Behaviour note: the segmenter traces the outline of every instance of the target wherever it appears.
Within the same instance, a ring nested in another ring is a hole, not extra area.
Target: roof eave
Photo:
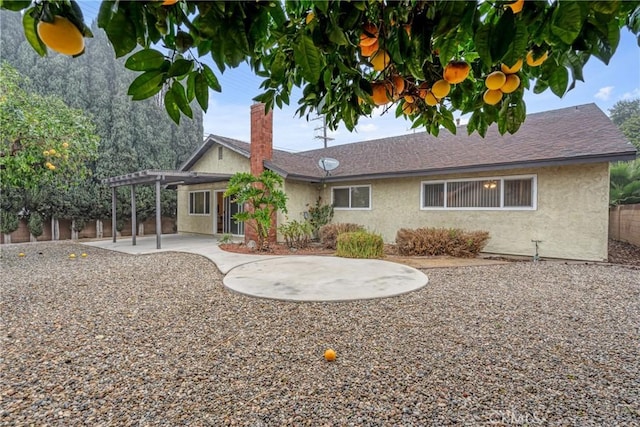
[[[198,149],[180,166],[179,171],[188,171],[213,145],[218,144],[244,157],[249,158],[249,153],[232,145],[220,140],[214,135],[209,135]]]

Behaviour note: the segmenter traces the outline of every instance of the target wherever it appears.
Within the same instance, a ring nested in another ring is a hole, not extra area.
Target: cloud
[[[633,99],[638,98],[640,97],[640,88],[636,88],[629,92],[625,92],[621,97],[622,100],[629,100]]]
[[[359,132],[367,133],[372,132],[376,132],[374,131],[378,130],[378,126],[372,123],[367,124],[359,125],[357,128]]]
[[[614,88],[614,86],[607,86],[599,89],[597,93],[594,96],[594,97],[603,101],[608,101]]]

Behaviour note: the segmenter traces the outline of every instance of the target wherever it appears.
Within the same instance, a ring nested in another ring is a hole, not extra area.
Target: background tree
[[[233,202],[250,206],[246,210],[236,213],[232,218],[238,222],[243,222],[254,230],[258,238],[257,246],[261,250],[269,250],[269,235],[272,229],[272,219],[277,211],[287,212],[286,206],[287,196],[280,188],[283,183],[283,178],[271,170],[266,170],[257,177],[247,172],[236,173],[230,178],[228,187],[223,197],[231,197]]]
[[[182,115],[193,117],[192,101],[207,109],[209,90],[221,90],[214,71],[198,59],[210,54],[220,73],[245,61],[263,78],[263,93],[254,98],[270,107],[288,104],[294,87],[302,88],[299,115],[322,114],[332,129],[342,122],[349,130],[355,127],[359,117],[371,114],[375,105],[407,117],[415,127],[424,127],[435,136],[442,126],[456,132],[453,112],[472,113],[466,129],[485,134],[489,125],[497,123],[500,133],[515,133],[526,116],[523,89],[531,87],[536,94],[549,89],[560,98],[582,78],[582,68],[592,55],[608,64],[618,45],[621,29],[625,27],[637,35],[640,31],[640,5],[638,1],[548,1],[544,0],[448,1],[323,1],[303,0],[292,2],[200,2],[183,0],[175,2],[102,2],[97,25],[105,30],[117,57],[129,56],[124,66],[141,74],[131,82],[128,92],[135,100],[150,98],[161,92],[168,115],[178,124]],[[5,2],[1,5],[14,11],[25,10],[24,31],[33,49],[44,55],[48,49],[33,28],[57,14],[83,22],[73,1],[45,1],[32,5],[30,1]],[[168,54],[152,48],[157,44],[167,47]],[[81,22],[75,30],[88,34]]]
[[[618,162],[612,165],[610,169],[610,204],[612,205],[640,203],[640,159],[627,162]],[[619,101],[609,110],[612,121],[618,126],[629,141],[640,151],[640,97],[632,100],[623,100]]]
[[[23,84],[32,92],[59,97],[68,105],[85,111],[93,123],[100,141],[96,158],[85,165],[92,173],[92,178],[82,181],[83,185],[70,194],[47,187],[47,205],[52,209],[47,216],[74,219],[79,225],[81,217],[86,219],[105,219],[111,217],[111,190],[99,182],[102,178],[129,173],[144,169],[177,169],[202,142],[202,111],[194,104],[193,111],[194,121],[184,121],[179,126],[166,119],[162,97],[158,96],[138,103],[131,103],[126,91],[136,75],[124,68],[124,59],[116,59],[113,50],[104,32],[94,24],[91,29],[95,37],[86,40],[85,54],[76,58],[55,54],[40,58],[25,38],[20,15],[0,10],[0,56],[18,70],[21,75],[30,78]],[[155,193],[148,188],[138,186],[139,221],[155,209]],[[162,215],[176,217],[176,195],[174,190],[162,190]],[[118,218],[123,219],[130,217],[130,193],[128,188],[118,189]],[[72,198],[78,202],[78,206],[72,206]]]

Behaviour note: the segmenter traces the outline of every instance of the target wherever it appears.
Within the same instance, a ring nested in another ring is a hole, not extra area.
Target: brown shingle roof
[[[477,134],[467,135],[466,128],[459,126],[457,136],[443,130],[437,138],[424,132],[355,143],[296,153],[274,150],[272,162],[264,162],[266,166],[290,178],[317,181],[326,174],[317,165],[320,158],[331,157],[340,161],[340,166],[327,177],[327,181],[393,176],[427,175],[436,173],[506,169],[527,166],[538,166],[605,161],[629,160],[635,158],[636,150],[610,120],[594,103],[529,115],[517,133],[513,135],[499,135],[496,125],[490,127],[484,139]],[[249,143],[215,136],[211,136],[206,140],[213,139],[249,155]]]

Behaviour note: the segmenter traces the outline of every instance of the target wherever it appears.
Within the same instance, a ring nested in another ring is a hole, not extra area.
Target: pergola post
[[[136,244],[136,231],[137,233],[136,226],[136,187],[134,183],[132,186],[131,184],[131,216],[132,238],[132,245],[135,246]]]
[[[111,186],[112,194],[112,239],[113,243],[116,243],[116,188],[114,185],[112,188]]]
[[[161,249],[161,236],[162,232],[161,215],[161,183],[160,179],[157,179],[155,184],[156,196],[156,235],[157,249]]]

